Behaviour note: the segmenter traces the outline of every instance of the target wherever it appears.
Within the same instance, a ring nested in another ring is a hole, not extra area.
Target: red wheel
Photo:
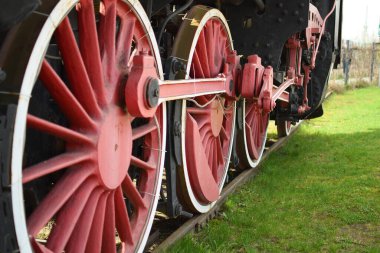
[[[256,167],[260,161],[265,147],[267,132],[269,120],[269,113],[264,113],[262,109],[259,108],[256,100],[247,99],[243,99],[240,103],[240,109],[242,113],[239,116],[242,118],[237,121],[242,123],[241,130],[238,134],[237,141],[237,151],[239,155],[240,159],[240,167],[245,168],[249,167],[252,168]]]
[[[190,100],[184,100],[182,106],[182,147],[183,167],[180,184],[183,200],[187,208],[194,211],[203,212],[208,211],[218,198],[227,174],[233,139],[235,115],[235,101],[222,94],[200,96]],[[227,57],[233,49],[232,41],[226,21],[220,11],[202,6],[195,6],[187,15],[189,21],[185,20],[177,35],[173,51],[174,56],[180,59],[187,59],[186,78],[211,78],[216,77],[223,71],[223,67]],[[194,20],[198,20],[197,25],[192,24]]]
[[[153,118],[133,118],[123,103],[123,87],[133,64],[132,57],[143,51],[155,57],[158,75],[162,78],[161,63],[150,24],[141,5],[135,1],[104,0],[95,8],[92,1],[68,1],[61,1],[52,9],[39,33],[26,70],[21,89],[22,98],[18,103],[13,140],[13,149],[9,151],[12,158],[12,202],[17,238],[21,252],[124,252],[143,251],[153,220],[161,183],[166,125],[165,105],[160,106]]]
[[[280,121],[278,122],[277,123],[277,134],[279,138],[288,136],[289,135],[291,131],[293,126],[290,121]]]

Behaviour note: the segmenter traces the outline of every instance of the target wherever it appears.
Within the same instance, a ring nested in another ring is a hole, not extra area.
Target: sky
[[[343,0],[343,27],[342,36],[344,40],[351,40],[359,42],[366,42],[379,41],[379,37],[378,33],[380,18],[380,0]],[[367,34],[365,37],[365,26],[367,23]]]

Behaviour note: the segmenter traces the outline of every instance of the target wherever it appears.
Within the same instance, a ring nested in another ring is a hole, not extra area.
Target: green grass
[[[371,87],[363,89],[349,91],[339,95],[334,95],[324,104],[325,113],[323,117],[303,123],[301,128],[283,148],[270,156],[268,160],[264,163],[258,176],[250,181],[228,199],[224,206],[222,216],[213,220],[200,233],[188,235],[167,251],[170,252],[380,252],[380,88]]]

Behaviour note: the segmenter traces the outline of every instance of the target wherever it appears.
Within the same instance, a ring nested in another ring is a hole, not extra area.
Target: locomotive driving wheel
[[[239,115],[238,124],[240,124],[238,133],[237,138],[237,151],[240,159],[239,166],[243,169],[249,168],[253,168],[257,166],[261,160],[265,147],[267,132],[269,121],[269,113],[265,113],[264,110],[259,107],[257,100],[253,99],[244,99],[239,102]]]
[[[286,121],[282,120],[282,121],[277,122],[277,134],[279,138],[288,136],[292,130],[293,124],[292,126],[291,121]]]
[[[224,94],[214,94],[196,97],[192,99],[183,100],[182,107],[182,117],[181,121],[182,131],[181,138],[183,169],[180,173],[179,194],[186,208],[198,212],[207,212],[219,197],[222,188],[227,174],[233,141],[236,102]],[[177,75],[178,78],[194,79],[201,78],[211,78],[218,77],[222,72],[228,56],[233,50],[232,40],[226,20],[218,10],[208,8],[204,6],[194,6],[187,14],[176,37],[173,49],[173,55],[186,66],[185,71]]]
[[[14,124],[13,145],[7,152],[11,159],[13,216],[20,252],[129,252],[142,251],[148,237],[153,220],[161,184],[166,128],[166,109],[163,103],[152,118],[135,118],[130,115],[124,102],[123,89],[133,62],[133,57],[141,53],[153,55],[158,76],[163,79],[160,57],[149,20],[138,1],[104,0],[94,4],[94,0],[82,1],[62,0],[50,9],[50,13],[35,12],[27,22],[44,19],[37,37],[27,65],[20,92]],[[46,11],[47,0],[40,9]]]

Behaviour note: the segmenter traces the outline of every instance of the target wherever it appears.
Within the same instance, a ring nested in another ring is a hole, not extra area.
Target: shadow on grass
[[[306,123],[306,129],[302,129],[294,135],[287,145],[274,154],[264,163],[258,176],[246,184],[226,202],[221,216],[199,233],[186,238],[169,251],[173,252],[292,252],[296,251],[307,252],[334,252],[339,251],[380,252],[380,128],[368,129],[362,132],[331,134],[327,132],[312,132]]]

